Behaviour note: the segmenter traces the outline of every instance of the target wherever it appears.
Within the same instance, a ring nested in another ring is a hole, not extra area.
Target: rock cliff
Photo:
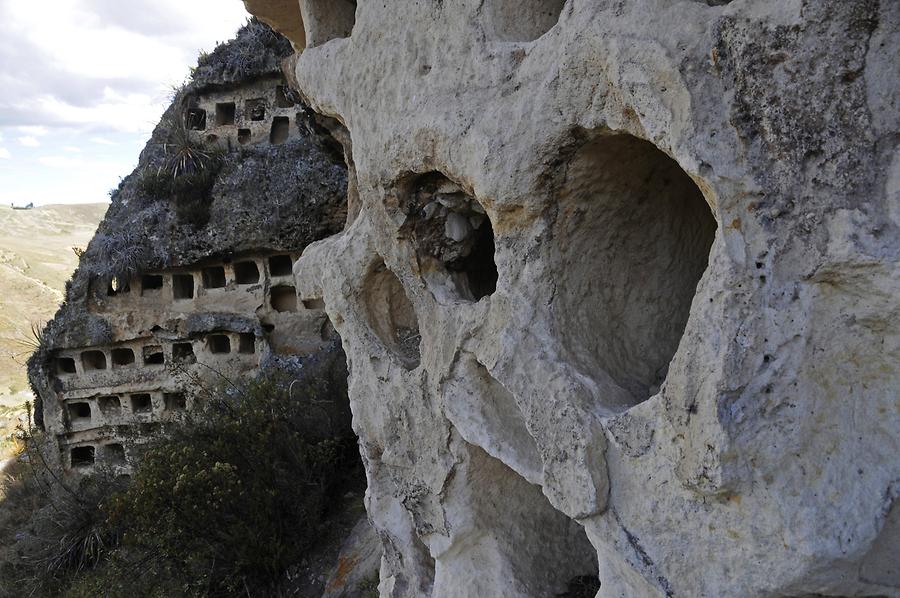
[[[344,145],[349,171],[349,221],[344,231],[307,247],[293,269],[301,300],[323,305],[347,352],[354,419],[368,475],[367,511],[383,543],[381,596],[648,596],[900,596],[900,261],[900,123],[898,102],[900,4],[884,0],[620,0],[452,0],[401,1],[244,0],[249,10],[289,37],[298,53],[286,68],[303,98]]]

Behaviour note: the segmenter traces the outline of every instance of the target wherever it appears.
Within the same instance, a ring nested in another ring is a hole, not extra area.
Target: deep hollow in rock
[[[252,333],[241,333],[239,336],[239,341],[238,352],[242,354],[254,354],[256,350],[256,336]]]
[[[194,279],[192,274],[173,274],[173,298],[176,300],[181,300],[192,299],[194,296]]]
[[[131,405],[133,413],[148,413],[152,411],[152,399],[151,394],[141,393],[139,394],[134,394],[130,396]]]
[[[145,275],[141,277],[141,294],[144,295],[156,293],[158,294],[163,287],[163,275]]]
[[[484,4],[484,14],[486,21],[486,31],[489,38],[493,41],[526,42],[535,40],[542,36],[556,24],[565,5],[567,0],[487,0]]]
[[[226,280],[224,267],[220,266],[216,266],[212,267],[203,268],[202,274],[203,284],[206,289],[224,288],[226,285]]]
[[[144,365],[149,366],[164,365],[165,361],[162,347],[157,345],[152,345],[150,346],[146,346],[142,349]]]
[[[240,285],[246,285],[259,283],[260,273],[258,267],[254,261],[246,261],[244,262],[237,262],[234,264],[235,282]]]
[[[275,255],[268,258],[270,275],[279,277],[284,276],[291,276],[293,273],[293,261],[289,255]]]
[[[105,354],[101,351],[93,350],[82,352],[81,356],[83,368],[86,373],[88,371],[103,370],[107,369],[107,362]]]
[[[166,411],[182,411],[186,409],[186,399],[184,393],[164,393],[164,407]]]
[[[284,286],[276,286],[271,289],[271,296],[270,303],[272,308],[278,312],[294,312],[298,310],[295,286]]]
[[[118,368],[132,366],[135,362],[135,358],[134,351],[129,348],[118,348],[111,351],[111,359],[113,368]]]
[[[705,269],[717,225],[699,189],[675,161],[649,143],[628,135],[599,136],[583,144],[568,160],[557,194],[558,209],[553,235],[560,240],[555,267],[565,274],[565,284],[558,286],[552,309],[563,346],[568,350],[570,360],[586,375],[601,369],[632,396],[631,405],[653,396],[665,377],[684,330],[698,283]]]
[[[70,454],[70,462],[72,468],[82,468],[89,467],[95,463],[95,446],[81,446],[72,448]]]
[[[446,282],[459,298],[473,302],[490,295],[496,290],[498,272],[494,257],[495,249],[493,229],[489,218],[478,201],[441,173],[433,172],[415,177],[401,185],[401,193],[404,197],[407,218],[400,233],[413,242],[422,268],[433,288]]]
[[[288,117],[278,116],[273,119],[270,134],[270,143],[273,145],[278,145],[287,141],[290,135],[290,120]]]
[[[221,334],[215,334],[209,336],[207,339],[207,344],[211,353],[216,354],[227,354],[231,352],[231,346],[230,339],[227,335]]]
[[[256,98],[245,101],[245,120],[256,121],[263,121],[266,117],[266,101],[262,98]]]
[[[71,358],[65,357],[60,357],[56,359],[56,371],[57,375],[65,375],[74,374],[77,372],[76,367],[75,360]]]
[[[192,344],[188,342],[177,343],[172,346],[172,356],[175,363],[187,364],[196,363],[196,358]]]
[[[101,413],[105,415],[118,415],[121,411],[121,399],[117,396],[103,396],[98,399],[98,402]]]
[[[370,328],[382,342],[400,361],[407,370],[415,369],[420,364],[420,335],[418,318],[413,306],[403,286],[395,274],[388,269],[382,260],[369,270],[364,282],[367,314]]]
[[[113,444],[108,444],[103,447],[104,458],[109,464],[118,465],[125,464],[126,460],[125,450],[123,445],[119,443],[111,443]]]
[[[89,403],[85,402],[75,402],[68,405],[69,416],[72,421],[81,420],[91,420],[91,408]]]
[[[234,102],[228,102],[224,103],[217,103],[215,107],[216,117],[216,126],[231,125],[235,124],[236,107]]]

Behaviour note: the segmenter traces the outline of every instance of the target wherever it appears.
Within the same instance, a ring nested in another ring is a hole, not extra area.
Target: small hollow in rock
[[[184,393],[164,393],[164,407],[166,411],[182,411],[186,409],[186,399]]]
[[[111,351],[112,368],[119,368],[131,366],[135,363],[135,355],[133,350],[129,348],[116,348]]]
[[[228,102],[224,103],[216,103],[216,125],[218,126],[235,124],[236,107],[234,102]]]
[[[103,396],[98,399],[98,402],[101,413],[105,415],[119,415],[121,412],[121,399],[117,396]]]
[[[189,130],[202,131],[206,129],[206,111],[199,108],[189,108],[185,114],[185,125]]]
[[[193,348],[192,343],[185,342],[183,343],[177,343],[173,345],[172,350],[173,360],[175,363],[188,364],[196,363],[196,357]]]
[[[244,145],[248,144],[252,139],[252,133],[250,129],[244,128],[240,128],[238,131],[238,135],[237,137],[239,144]]]
[[[420,345],[421,339],[417,314],[402,284],[395,274],[387,268],[382,260],[372,267],[366,277],[364,284],[369,326],[386,347],[399,359],[406,369],[415,369],[420,364]]]
[[[256,336],[252,333],[241,333],[239,336],[239,343],[238,352],[242,354],[254,354],[256,350]]]
[[[148,413],[152,412],[152,398],[150,394],[142,393],[138,394],[134,394],[130,396],[131,406],[132,412],[137,414]]]
[[[235,280],[238,285],[248,285],[258,283],[260,279],[260,274],[259,269],[256,263],[252,261],[245,261],[234,263]]]
[[[79,420],[91,420],[91,408],[89,403],[85,402],[77,402],[75,403],[69,403],[68,406],[69,417],[73,422]]]
[[[273,119],[270,135],[270,143],[273,145],[278,145],[287,141],[290,135],[290,118],[280,116]]]
[[[104,458],[106,462],[112,465],[121,465],[125,464],[126,460],[125,450],[123,445],[118,443],[111,444],[108,444],[103,447]]]
[[[182,300],[193,299],[194,295],[194,277],[190,274],[173,274],[173,298],[176,300]]]
[[[433,272],[428,277],[431,286],[445,282],[460,299],[475,301],[495,293],[498,279],[498,270],[494,259],[495,249],[493,229],[489,218],[478,201],[441,173],[434,172],[418,176],[401,185],[401,194],[405,196],[406,220],[400,233],[411,239],[424,270]]]
[[[270,275],[274,277],[288,276],[292,276],[293,272],[293,261],[289,255],[275,255],[268,258]]]
[[[224,288],[226,285],[226,280],[224,268],[223,266],[212,266],[203,269],[202,275],[204,287],[208,289]]]
[[[227,354],[231,352],[231,345],[229,336],[222,334],[216,334],[208,336],[207,340],[207,344],[211,353],[216,354]]]
[[[165,361],[162,347],[157,345],[143,347],[142,351],[143,353],[143,361],[145,366],[151,366],[164,365]]]
[[[73,447],[70,452],[70,462],[72,468],[87,468],[94,464],[95,460],[95,446],[81,446],[79,447]]]
[[[56,373],[59,375],[68,375],[77,373],[75,360],[67,357],[60,357],[56,359]]]
[[[297,311],[297,300],[295,287],[283,285],[285,286],[277,286],[272,288],[270,302],[272,308],[278,312],[293,312]]]
[[[82,364],[84,371],[94,371],[107,369],[107,362],[105,354],[102,351],[92,350],[90,351],[86,351],[81,354]]]
[[[251,121],[263,121],[266,117],[266,101],[262,98],[253,99],[247,100],[245,104],[245,118]]]

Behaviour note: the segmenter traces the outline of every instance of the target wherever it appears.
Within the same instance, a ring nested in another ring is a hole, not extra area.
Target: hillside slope
[[[54,205],[41,207],[30,210],[15,210],[4,206],[0,207],[0,315],[0,405],[22,402],[22,397],[18,395],[28,389],[24,363],[30,350],[28,344],[32,338],[31,323],[42,324],[52,318],[62,300],[65,284],[77,265],[78,258],[72,247],[85,248],[109,205],[103,204]]]

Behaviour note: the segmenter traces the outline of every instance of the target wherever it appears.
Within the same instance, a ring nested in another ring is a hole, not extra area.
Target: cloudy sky
[[[139,153],[170,99],[172,87],[184,81],[200,50],[212,50],[218,41],[230,39],[248,16],[240,0],[55,0],[49,3],[30,0],[0,0],[0,204],[24,204],[75,203],[108,201],[107,192],[135,167]]]

